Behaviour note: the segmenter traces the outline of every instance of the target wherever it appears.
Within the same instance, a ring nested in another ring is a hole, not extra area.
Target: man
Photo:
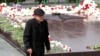
[[[48,26],[47,21],[43,19],[44,15],[45,14],[43,10],[38,8],[39,9],[35,9],[34,14],[35,18],[30,20],[26,23],[26,26],[24,32],[24,39],[23,37],[24,41],[25,47],[27,55],[28,56],[44,56],[45,47],[46,45],[47,53],[49,53],[50,49],[50,43],[48,37],[49,33],[48,32]]]

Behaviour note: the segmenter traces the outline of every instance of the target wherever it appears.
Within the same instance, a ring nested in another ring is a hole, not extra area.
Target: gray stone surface
[[[3,39],[1,38],[1,34],[0,37],[0,56],[25,56],[22,54],[13,47],[7,42]]]
[[[97,3],[100,3],[100,0],[93,0]]]

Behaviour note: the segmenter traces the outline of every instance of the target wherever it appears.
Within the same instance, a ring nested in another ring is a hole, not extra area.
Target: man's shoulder
[[[26,22],[30,24],[33,23],[34,19],[34,18],[30,19]]]
[[[47,23],[47,20],[42,21],[46,23]]]

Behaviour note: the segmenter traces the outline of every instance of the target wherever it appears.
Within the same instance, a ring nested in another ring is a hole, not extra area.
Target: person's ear
[[[36,15],[33,16],[36,17]]]

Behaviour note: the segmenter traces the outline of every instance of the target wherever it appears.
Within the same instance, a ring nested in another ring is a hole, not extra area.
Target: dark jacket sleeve
[[[46,29],[46,34],[45,41],[45,45],[47,50],[50,50],[50,42],[48,36],[49,35],[48,28],[48,24],[46,20],[46,27],[45,25]]]
[[[25,47],[25,49],[31,48],[32,47],[31,42],[31,25],[29,20],[26,24],[26,26],[24,32],[23,39]]]

